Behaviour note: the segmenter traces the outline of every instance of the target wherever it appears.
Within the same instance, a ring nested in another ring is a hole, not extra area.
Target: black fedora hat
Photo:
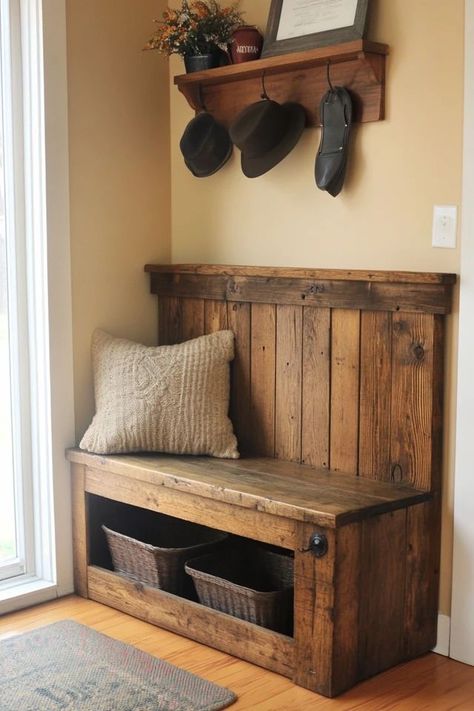
[[[227,130],[222,124],[218,123],[210,113],[204,111],[198,114],[187,126],[180,142],[180,146],[186,165],[195,177],[201,178],[210,176],[217,172],[228,160],[232,153],[233,147]]]
[[[230,129],[230,135],[233,142],[242,152],[242,169],[244,174],[251,179],[262,175],[270,170],[286,157],[296,145],[303,132],[306,122],[305,109],[298,103],[288,103],[280,104],[267,98],[251,105],[242,111],[233,123]]]

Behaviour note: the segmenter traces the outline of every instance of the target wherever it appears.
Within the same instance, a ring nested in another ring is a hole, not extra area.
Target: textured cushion
[[[96,405],[96,414],[80,444],[81,448],[93,453],[102,454],[153,451],[180,454],[196,454],[227,458],[238,458],[237,443],[228,414],[229,404],[229,362],[234,358],[234,337],[232,331],[222,331],[173,346],[148,347],[122,339],[115,338],[98,329],[93,335],[92,350]]]

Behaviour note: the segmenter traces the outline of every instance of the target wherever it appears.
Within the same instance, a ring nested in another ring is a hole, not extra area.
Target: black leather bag
[[[341,192],[343,186],[347,168],[349,144],[352,126],[353,108],[352,100],[348,91],[342,87],[334,87],[326,93],[321,102],[320,110],[322,129],[321,141],[316,160],[315,175],[317,187],[335,197]]]

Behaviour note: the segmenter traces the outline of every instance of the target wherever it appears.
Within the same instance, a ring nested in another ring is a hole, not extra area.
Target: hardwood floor
[[[231,707],[233,711],[303,711],[307,710],[324,711],[449,711],[455,710],[474,711],[474,669],[432,653],[420,659],[400,666],[361,684],[337,699],[329,700],[294,686],[289,680],[186,639],[159,629],[102,605],[73,596],[0,618],[0,639],[62,619],[73,619],[108,635],[121,640],[217,683],[232,689],[240,699]]]

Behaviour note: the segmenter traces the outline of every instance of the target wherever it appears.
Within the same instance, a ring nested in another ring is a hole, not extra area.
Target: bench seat
[[[236,460],[222,460],[210,458],[168,455],[137,455],[99,456],[74,449],[67,452],[70,462],[83,465],[105,474],[109,473],[150,484],[268,514],[329,528],[334,528],[380,514],[418,504],[429,499],[431,495],[408,486],[371,480],[294,463],[261,457]]]

